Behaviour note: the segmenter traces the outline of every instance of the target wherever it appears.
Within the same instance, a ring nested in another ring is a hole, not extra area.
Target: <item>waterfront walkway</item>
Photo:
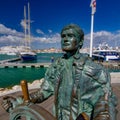
[[[47,67],[52,63],[4,63],[6,64],[2,63],[0,64],[0,68],[21,68],[32,67],[30,68],[36,67],[34,68],[39,67]]]

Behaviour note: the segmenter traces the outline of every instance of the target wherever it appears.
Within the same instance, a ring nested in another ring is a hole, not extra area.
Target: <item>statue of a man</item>
[[[61,32],[61,45],[62,49],[65,53],[62,57],[55,61],[54,62],[47,70],[45,75],[45,79],[41,87],[41,90],[30,94],[31,101],[35,103],[41,102],[53,95],[55,96],[55,97],[54,116],[55,114],[57,120],[79,120],[83,117],[86,120],[116,120],[116,98],[112,91],[110,80],[110,76],[107,70],[100,64],[94,63],[90,57],[86,54],[80,53],[80,49],[82,48],[84,39],[84,33],[80,27],[74,24],[71,24],[64,27]]]

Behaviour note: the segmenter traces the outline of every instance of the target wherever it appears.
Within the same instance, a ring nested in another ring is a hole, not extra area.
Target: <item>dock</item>
[[[5,60],[1,60],[0,63],[1,64],[5,64],[6,63],[19,61],[22,59],[18,57],[17,58],[13,58]]]
[[[50,67],[48,66],[52,63],[2,63],[1,65],[0,63],[0,68],[32,68],[45,67]]]
[[[30,62],[26,63],[23,63],[17,62],[21,60],[22,59],[18,57],[18,58],[9,59],[0,61],[0,68],[32,68],[45,67],[50,67],[48,66],[52,63],[28,63]]]
[[[48,66],[52,63],[48,62],[50,63],[25,63],[11,62],[4,62],[6,63],[0,62],[0,68],[37,68],[46,67],[50,67]],[[105,68],[109,69],[115,71],[113,70],[118,70],[119,72],[120,68],[120,64],[112,63],[101,63]]]
[[[29,67],[30,68],[45,67],[50,67],[48,66],[52,63],[48,62],[50,63],[23,63],[17,62],[21,60],[21,58],[19,57],[16,58],[14,58],[5,60],[1,60],[0,63],[0,68],[25,68]],[[101,64],[107,68],[107,69],[120,70],[120,62],[104,62],[94,61]]]

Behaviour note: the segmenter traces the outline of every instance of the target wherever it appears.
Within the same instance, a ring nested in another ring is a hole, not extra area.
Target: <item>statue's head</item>
[[[74,24],[70,24],[66,26],[62,29],[61,34],[61,44],[62,50],[67,52],[74,51],[75,51],[79,49],[83,46],[84,37],[84,33],[80,27]]]

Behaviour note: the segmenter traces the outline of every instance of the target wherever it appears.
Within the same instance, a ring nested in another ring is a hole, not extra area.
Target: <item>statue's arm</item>
[[[97,103],[96,104],[94,108],[94,120],[116,120],[116,113],[117,99],[112,90],[111,84],[110,75],[106,69],[103,69],[102,73],[101,71],[100,79],[103,79],[104,82],[106,81],[106,83],[103,83],[101,81],[101,85],[104,91],[104,96],[101,96],[101,97]]]
[[[53,91],[52,87],[54,87],[50,85],[50,82],[46,81],[44,81],[44,82],[40,89],[34,92],[30,93],[30,101],[34,103],[39,103],[43,101],[49,97],[49,96],[53,95]]]
[[[45,74],[44,80],[42,84],[43,85],[41,85],[39,90],[30,94],[30,98],[33,103],[39,103],[50,97],[50,96],[54,94],[54,90],[55,82],[57,78],[57,74],[56,69],[57,68],[54,64],[50,66],[47,70]]]

